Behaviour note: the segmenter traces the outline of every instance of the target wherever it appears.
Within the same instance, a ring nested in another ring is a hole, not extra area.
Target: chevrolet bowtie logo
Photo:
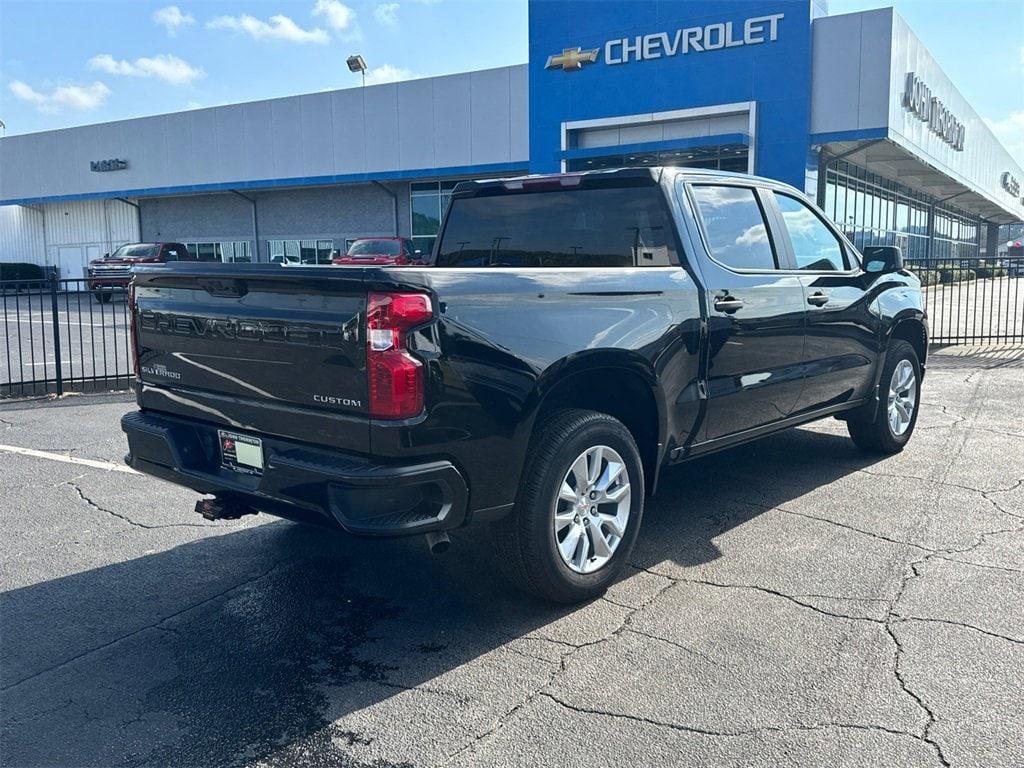
[[[564,49],[561,54],[549,56],[546,64],[546,68],[554,68],[561,67],[564,71],[581,69],[584,63],[592,63],[597,61],[599,49],[595,49],[583,50],[579,47]]]

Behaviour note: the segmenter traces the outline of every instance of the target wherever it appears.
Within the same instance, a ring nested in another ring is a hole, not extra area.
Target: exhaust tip
[[[449,535],[444,532],[433,532],[425,534],[426,541],[429,551],[436,556],[447,552],[451,545],[451,541]]]

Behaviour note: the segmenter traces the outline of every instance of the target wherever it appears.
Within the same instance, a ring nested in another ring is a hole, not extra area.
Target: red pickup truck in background
[[[417,265],[422,263],[422,253],[416,249],[411,239],[396,237],[373,237],[357,239],[351,243],[346,254],[335,257],[331,262],[336,265],[375,265],[379,266],[394,265]]]
[[[102,303],[109,302],[115,290],[122,292],[126,290],[130,280],[132,267],[137,264],[151,264],[175,261],[197,261],[196,257],[190,253],[183,243],[138,243],[122,245],[112,253],[90,262],[88,269],[89,289],[94,292],[98,301]]]

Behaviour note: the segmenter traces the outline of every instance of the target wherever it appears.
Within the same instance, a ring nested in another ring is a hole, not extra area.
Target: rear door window
[[[453,199],[437,253],[437,267],[627,267],[668,266],[677,264],[672,226],[660,188],[651,187],[537,191]]]
[[[736,270],[772,270],[777,268],[777,261],[762,209],[753,188],[740,186],[714,185],[693,185],[692,190],[705,231],[711,255],[717,262]]]

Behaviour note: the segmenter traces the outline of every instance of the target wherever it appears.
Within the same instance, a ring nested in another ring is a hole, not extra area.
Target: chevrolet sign
[[[785,16],[780,14],[748,18],[742,24],[742,35],[732,22],[714,23],[702,26],[676,29],[673,33],[664,32],[607,41],[605,45],[605,60],[608,65],[663,58],[691,53],[738,47],[776,41],[778,37],[779,24]]]
[[[779,34],[779,26],[785,15],[780,13],[748,18],[739,25],[731,21],[677,29],[670,32],[662,32],[608,40],[603,46],[605,64],[612,65],[745,46],[777,41]],[[560,53],[548,57],[546,65],[547,69],[579,70],[583,64],[597,62],[600,48],[586,49],[577,47],[565,49]]]

